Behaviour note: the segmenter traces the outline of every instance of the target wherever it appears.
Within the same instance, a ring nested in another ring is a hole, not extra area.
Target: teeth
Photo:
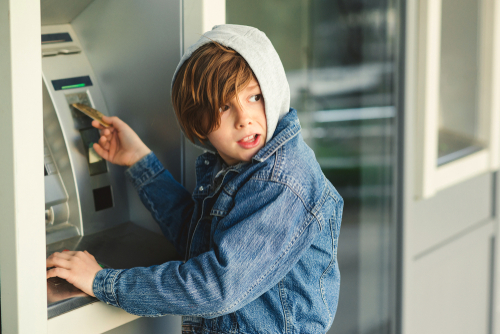
[[[248,142],[254,140],[254,139],[256,135],[253,135],[246,137],[241,141],[244,142]]]

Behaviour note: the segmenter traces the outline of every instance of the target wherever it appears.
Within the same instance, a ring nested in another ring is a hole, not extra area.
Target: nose
[[[252,120],[250,112],[247,109],[240,105],[236,105],[235,122],[235,128],[240,129],[252,124]]]

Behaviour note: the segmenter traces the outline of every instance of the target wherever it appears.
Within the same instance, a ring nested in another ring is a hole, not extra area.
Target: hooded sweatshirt
[[[300,125],[296,110],[289,108],[289,89],[279,57],[264,33],[252,27],[226,25],[215,27],[186,52],[178,67],[199,47],[211,39],[239,52],[248,62],[257,78],[264,96],[268,129],[267,142],[248,163],[229,166],[215,183],[214,176],[218,174],[218,155],[214,152],[204,152],[196,161],[196,188],[192,195],[165,170],[154,154],[150,153],[125,172],[133,184],[146,208],[150,211],[164,233],[184,259],[146,268],[118,269],[103,269],[97,273],[93,283],[93,292],[98,299],[140,316],[158,316],[174,314],[183,316],[182,333],[212,334],[287,333],[326,333],[333,322],[339,297],[340,275],[336,256],[342,215],[343,200],[331,183],[324,176],[312,150],[305,143],[300,133]]]
[[[172,88],[178,72],[185,61],[190,58],[193,52],[205,44],[215,41],[224,46],[231,48],[240,54],[247,62],[252,69],[260,86],[264,99],[267,124],[267,142],[271,139],[278,123],[289,110],[290,106],[290,91],[283,66],[279,57],[271,42],[263,32],[253,27],[237,25],[220,25],[215,27],[210,31],[205,33],[196,43],[189,47],[181,59],[177,67],[172,80]],[[212,145],[208,142],[203,145],[197,142],[196,145],[205,150],[215,151]]]

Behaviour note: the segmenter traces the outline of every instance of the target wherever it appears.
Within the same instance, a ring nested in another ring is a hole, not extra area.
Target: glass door
[[[397,30],[396,26],[398,18],[395,0],[292,0],[280,1],[254,0],[254,1],[226,1],[226,23],[254,26],[265,32],[277,50],[284,65],[291,91],[291,106],[298,110],[304,138],[314,151],[325,175],[333,184],[345,200],[344,212],[338,252],[338,259],[342,278],[339,305],[333,325],[329,333],[393,333],[395,320],[394,302],[396,297],[395,262],[396,227],[393,212],[395,197],[394,189],[396,116],[395,97]]]

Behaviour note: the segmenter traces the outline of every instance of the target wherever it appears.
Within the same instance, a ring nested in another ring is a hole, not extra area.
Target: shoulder
[[[289,187],[301,197],[307,204],[309,210],[313,210],[313,208],[321,199],[328,187],[329,183],[324,175],[313,151],[304,141],[301,133],[299,133],[278,149],[275,153],[273,171],[270,177],[271,181],[283,183]]]
[[[258,163],[249,168],[247,173],[246,182],[261,182],[274,184],[281,186],[274,189],[289,189],[299,197],[306,207],[307,211],[313,211],[316,206],[321,202],[326,192],[330,193],[335,198],[340,198],[336,190],[325,177],[313,151],[304,141],[300,131],[293,136],[289,138],[286,142],[276,148],[271,155],[267,157],[264,161]]]
[[[305,142],[302,136],[300,124],[297,113],[293,108],[289,113],[280,121],[273,137],[259,153],[253,159],[250,166],[238,177],[234,190],[238,189],[248,182],[270,183],[282,186],[273,189],[289,189],[299,197],[308,211],[312,211],[324,202],[325,197],[329,195],[337,201],[342,198],[324,175],[313,151]]]

